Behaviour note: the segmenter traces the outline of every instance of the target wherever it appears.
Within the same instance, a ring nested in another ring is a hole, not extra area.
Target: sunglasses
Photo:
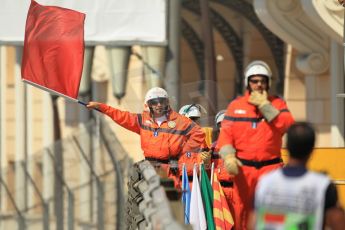
[[[258,84],[260,82],[262,84],[267,84],[267,80],[265,79],[260,79],[262,80],[256,79],[251,79],[248,81],[254,84]]]
[[[168,102],[167,98],[154,98],[156,99],[152,99],[148,101],[148,105],[152,105],[154,106],[160,104],[167,104],[167,100]]]

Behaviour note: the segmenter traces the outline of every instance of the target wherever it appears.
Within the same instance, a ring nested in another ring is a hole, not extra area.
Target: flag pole
[[[74,102],[78,102],[78,100],[74,98],[68,96],[60,93],[56,91],[43,86],[33,82],[29,81],[25,79],[23,79],[21,80],[25,83],[27,83],[33,86],[48,92],[55,95],[59,96],[64,97],[64,98]]]
[[[43,90],[54,95],[59,96],[60,96],[66,99],[80,104],[85,106],[86,107],[88,103],[86,103],[77,99],[70,97],[64,94],[60,93],[56,91],[43,86],[27,80],[26,79],[22,79],[23,82],[31,85],[38,88]],[[100,112],[100,110],[98,109],[94,109],[96,110]]]
[[[214,174],[213,176],[214,172],[214,162],[212,162],[211,167],[211,171],[210,182],[212,187],[213,182],[213,178]]]

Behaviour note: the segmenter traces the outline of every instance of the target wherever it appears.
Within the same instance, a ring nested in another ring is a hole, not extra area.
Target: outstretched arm
[[[91,101],[86,106],[87,108],[92,109],[96,109],[110,117],[111,119],[121,126],[131,131],[135,132],[139,134],[140,132],[140,128],[138,120],[138,114],[131,113],[127,111],[122,111],[102,103]]]

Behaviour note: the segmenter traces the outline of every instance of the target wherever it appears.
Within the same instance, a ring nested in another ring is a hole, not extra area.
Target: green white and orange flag
[[[216,230],[221,230],[226,229],[228,230],[232,228],[234,224],[233,218],[230,211],[228,204],[220,184],[217,177],[216,171],[213,175],[213,181],[212,185],[213,189],[213,214],[215,226]]]

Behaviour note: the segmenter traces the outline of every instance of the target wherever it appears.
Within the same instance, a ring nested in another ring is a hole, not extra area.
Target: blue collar
[[[292,166],[286,165],[286,166],[282,168],[283,174],[288,177],[298,177],[304,175],[307,171],[307,170],[305,166]]]

